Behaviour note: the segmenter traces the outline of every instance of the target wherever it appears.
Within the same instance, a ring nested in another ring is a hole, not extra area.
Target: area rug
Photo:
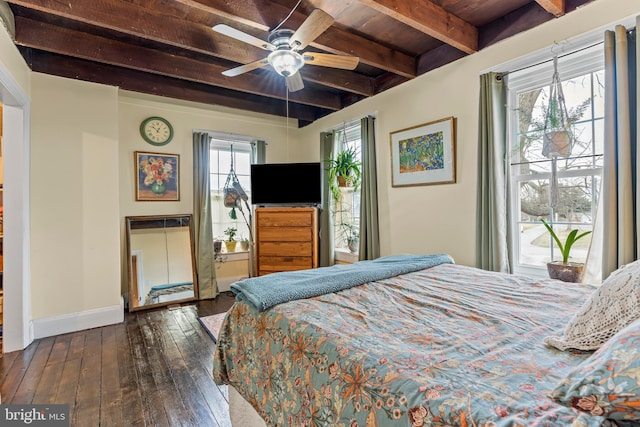
[[[222,312],[224,313],[220,313],[208,316],[200,317],[198,319],[214,342],[217,342],[217,336],[225,316],[226,316],[226,312]]]

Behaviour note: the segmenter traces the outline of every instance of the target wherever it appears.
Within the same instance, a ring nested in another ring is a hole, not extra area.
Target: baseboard
[[[32,320],[33,336],[36,339],[68,333],[99,327],[120,323],[124,321],[124,300],[121,296],[120,305],[107,307],[75,313]]]
[[[220,292],[225,292],[230,291],[230,285],[235,282],[241,280],[248,278],[246,277],[248,276],[237,276],[233,277],[230,277],[216,278],[217,285],[219,293]]]

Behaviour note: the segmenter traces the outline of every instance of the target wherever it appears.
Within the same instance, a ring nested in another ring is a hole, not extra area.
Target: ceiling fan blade
[[[271,51],[275,50],[275,46],[268,42],[236,29],[224,24],[218,24],[214,26],[211,29],[219,33],[233,38],[240,41],[256,46],[265,50],[269,50]]]
[[[223,71],[222,74],[229,77],[234,77],[247,72],[260,68],[269,64],[267,59],[266,58],[256,61],[240,66],[227,70]]]
[[[304,88],[304,84],[301,76],[299,72],[291,76],[286,77],[286,84],[289,91],[290,92],[294,92],[300,90]]]
[[[352,70],[356,68],[359,62],[359,58],[357,57],[311,52],[303,53],[303,56],[305,63],[313,65]]]
[[[320,9],[315,9],[293,35],[290,39],[290,44],[293,50],[299,50],[303,49],[317,37],[330,27],[334,21],[333,17]]]

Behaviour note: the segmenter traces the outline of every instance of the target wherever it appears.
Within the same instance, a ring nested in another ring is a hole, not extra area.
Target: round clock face
[[[146,119],[141,123],[140,130],[141,136],[150,144],[158,146],[164,145],[170,142],[173,136],[173,129],[170,123],[166,120],[160,117],[151,117]]]

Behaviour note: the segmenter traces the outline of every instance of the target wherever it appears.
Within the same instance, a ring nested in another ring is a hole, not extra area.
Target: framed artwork
[[[455,159],[455,117],[450,117],[443,119],[419,125],[390,133],[392,172],[392,187],[440,184],[456,182]]]
[[[135,191],[136,201],[179,201],[179,155],[175,154],[143,152],[136,151],[134,154],[136,177]]]

